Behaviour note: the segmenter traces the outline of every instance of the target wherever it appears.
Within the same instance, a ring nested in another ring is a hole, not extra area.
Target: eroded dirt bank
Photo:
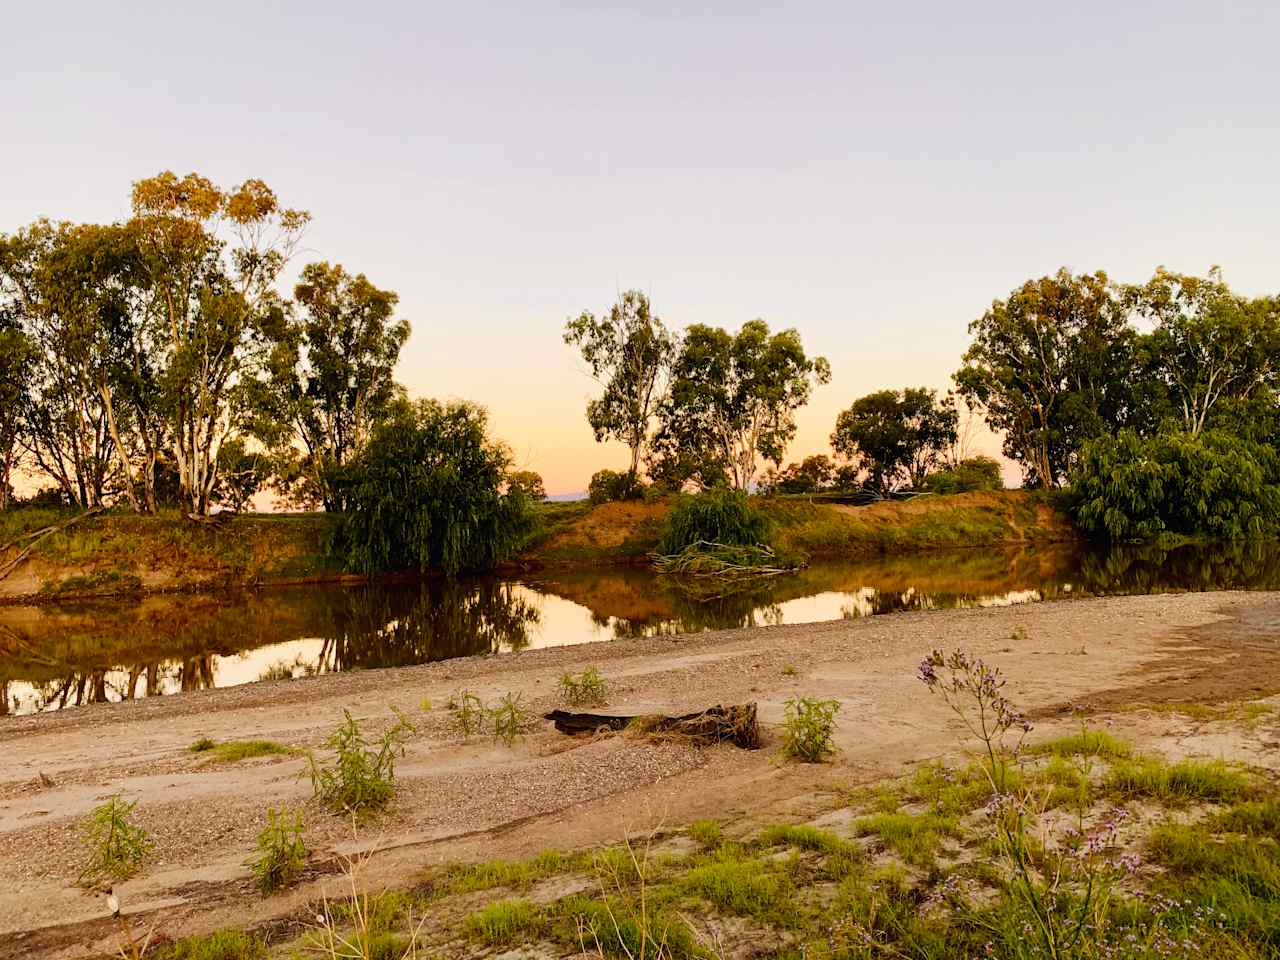
[[[369,874],[385,885],[411,884],[431,864],[613,843],[641,817],[678,824],[709,815],[737,823],[802,812],[826,792],[901,772],[905,765],[954,751],[955,724],[914,678],[918,660],[933,647],[966,649],[996,662],[1010,678],[1009,694],[1046,732],[1065,724],[1071,703],[1087,703],[1139,742],[1274,766],[1275,714],[1243,737],[1201,735],[1185,717],[1134,705],[1257,698],[1280,688],[1280,594],[1215,593],[1072,601],[990,609],[902,614],[858,620],[604,643],[405,668],[265,683],[0,721],[0,867],[8,881],[0,894],[0,956],[75,957],[109,953],[115,943],[102,896],[77,889],[79,822],[92,807],[117,790],[138,801],[137,816],[157,843],[143,873],[118,889],[127,909],[143,913],[167,936],[262,923],[294,913],[335,881],[332,854],[377,848]],[[757,701],[765,724],[779,722],[786,699],[800,694],[839,698],[838,757],[819,768],[780,764],[774,750],[701,749],[629,738],[568,739],[538,720],[512,749],[485,738],[462,739],[450,729],[445,702],[463,688],[488,701],[511,691],[538,714],[559,704],[556,679],[596,663],[610,684],[610,710],[624,713],[689,711],[717,702]],[[351,825],[312,804],[304,759],[296,755],[209,766],[186,749],[196,739],[268,738],[298,749],[317,749],[347,708],[373,734],[391,719],[393,706],[409,714],[418,729],[399,768],[396,807],[352,835]],[[264,901],[252,890],[244,864],[270,804],[302,807],[313,864],[308,880],[286,894]]]

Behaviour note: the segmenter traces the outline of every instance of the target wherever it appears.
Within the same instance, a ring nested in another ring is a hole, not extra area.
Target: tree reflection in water
[[[550,575],[525,583],[492,578],[436,579],[413,585],[290,588],[221,596],[194,595],[0,608],[0,714],[57,708],[308,674],[406,665],[527,647],[531,643],[570,643],[612,637],[660,635],[902,611],[1020,602],[1044,598],[1233,588],[1280,589],[1280,546],[1271,541],[1165,547],[1151,545],[1088,549],[1075,545],[1003,553],[992,549],[817,564],[795,575],[733,587],[681,584],[643,570],[619,567]]]

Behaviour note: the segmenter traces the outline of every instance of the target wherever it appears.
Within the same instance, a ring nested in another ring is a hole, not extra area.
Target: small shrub
[[[592,505],[599,505],[608,502],[643,499],[644,489],[636,474],[628,471],[622,472],[605,469],[597,472],[590,479],[588,490],[588,499]]]
[[[301,812],[268,809],[267,824],[257,837],[258,856],[247,861],[259,889],[265,896],[289,884],[305,864],[308,852],[301,835],[303,827]]]
[[[468,933],[490,945],[511,944],[524,941],[539,934],[545,926],[545,917],[540,907],[529,900],[515,899],[495,902],[466,918],[465,927]]]
[[[923,488],[935,494],[946,495],[975,491],[1003,490],[1003,482],[999,463],[990,457],[976,456],[962,461],[949,468],[929,474],[924,480]]]
[[[79,876],[79,883],[90,886],[109,879],[124,880],[137,872],[153,845],[144,829],[129,822],[128,818],[136,805],[136,801],[128,802],[116,795],[92,811],[84,826],[82,839],[89,852],[89,857]]]
[[[590,705],[604,705],[607,701],[607,683],[595,665],[586,668],[581,674],[576,676],[567,672],[560,677],[559,686],[562,697],[568,703],[575,706]]]
[[[344,721],[325,742],[325,747],[335,754],[330,765],[319,764],[313,755],[310,759],[310,774],[315,798],[335,812],[360,813],[384,805],[394,794],[394,768],[396,756],[404,754],[403,743],[415,728],[396,710],[397,722],[384,732],[376,750],[371,749],[348,711],[344,710]]]
[[[790,758],[811,763],[820,762],[833,751],[832,738],[835,725],[835,717],[840,705],[838,699],[823,700],[807,697],[789,699],[785,704],[783,753]]]
[[[701,846],[708,849],[713,849],[719,845],[722,839],[722,831],[720,823],[713,819],[704,819],[692,822],[688,829],[690,837]]]
[[[664,521],[658,549],[659,554],[672,555],[700,542],[716,543],[732,546],[753,546],[767,544],[773,528],[768,517],[751,505],[746,492],[720,487],[696,495],[679,497]]]
[[[189,752],[196,753],[200,753],[213,750],[217,745],[216,741],[207,737],[200,737],[188,747]]]
[[[495,739],[501,739],[509,748],[521,734],[522,728],[528,717],[527,711],[522,707],[520,695],[508,692],[498,701],[497,705],[488,709],[489,718]]]
[[[464,690],[450,699],[447,706],[450,713],[450,724],[464,737],[468,737],[483,730],[486,717],[484,706],[478,696]]]

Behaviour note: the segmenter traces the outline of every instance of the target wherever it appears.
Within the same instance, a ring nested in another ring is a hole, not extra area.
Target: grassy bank
[[[41,540],[28,558],[0,582],[0,598],[61,598],[116,595],[163,590],[204,590],[229,586],[326,580],[344,575],[344,564],[330,550],[335,518],[322,513],[245,515],[217,527],[193,523],[176,512],[150,517],[111,511],[82,521]],[[1018,490],[995,493],[975,493],[858,507],[810,502],[805,498],[760,498],[757,503],[775,525],[778,548],[810,558],[854,558],[951,548],[1075,540],[1071,523],[1042,498]],[[538,530],[511,567],[642,563],[656,548],[671,500],[610,503],[594,507],[584,501],[540,504]],[[73,516],[66,510],[26,509],[0,514],[0,544]],[[0,566],[18,554],[17,546],[0,555]]]

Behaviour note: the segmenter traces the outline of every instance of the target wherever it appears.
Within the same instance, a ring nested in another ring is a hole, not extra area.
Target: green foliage
[[[702,542],[739,546],[754,546],[768,543],[772,533],[772,526],[768,518],[750,502],[746,492],[720,487],[695,495],[680,497],[668,512],[664,522],[658,548],[659,553],[669,555],[678,553],[686,547]]]
[[[659,424],[648,463],[650,475],[676,490],[688,481],[706,488],[724,477],[735,489],[748,490],[754,481],[760,457],[779,466],[796,429],[795,412],[807,403],[814,386],[830,382],[830,367],[825,358],[808,356],[795,329],[773,333],[762,319],[745,323],[736,334],[699,324],[688,326],[672,369],[671,385],[659,409]]]
[[[929,474],[924,480],[923,488],[935,494],[946,495],[977,491],[1002,490],[1004,485],[999,463],[990,457],[976,456],[964,460],[956,464]]]
[[[1224,433],[1209,432],[1199,435],[1164,433],[1146,439],[1127,429],[1114,437],[1103,437],[1086,444],[1072,478],[1073,513],[1081,528],[1092,536],[1113,540],[1146,539],[1168,534],[1236,539],[1273,533],[1280,518],[1280,462],[1274,450]]]
[[[835,726],[835,718],[840,706],[839,700],[825,700],[808,697],[788,699],[785,705],[783,728],[783,752],[785,756],[808,763],[819,763],[834,750],[832,739]]]
[[[1034,755],[1051,755],[1060,757],[1083,756],[1099,757],[1109,759],[1121,759],[1129,757],[1132,752],[1131,745],[1104,730],[1086,728],[1077,733],[1038,743],[1032,744],[1025,748],[1027,753]]]
[[[469,934],[489,945],[518,944],[537,938],[546,925],[546,918],[541,908],[529,900],[514,899],[495,902],[465,918],[464,927]]]
[[[1183,760],[1169,765],[1153,758],[1140,761],[1113,765],[1104,782],[1104,789],[1123,798],[1149,798],[1168,804],[1183,804],[1195,802],[1210,802],[1227,803],[1244,799],[1253,789],[1247,774],[1220,761]]]
[[[241,931],[223,930],[209,935],[182,938],[169,945],[159,947],[155,953],[156,960],[264,960],[267,955],[266,945],[259,939]]]
[[[901,812],[876,814],[858,821],[854,826],[858,836],[875,835],[888,847],[908,863],[919,866],[928,866],[934,861],[944,837],[957,835],[958,831],[956,824],[951,818],[934,812],[929,812],[916,816]]]
[[[594,953],[598,950],[605,957],[639,960],[644,957],[659,960],[685,960],[702,955],[686,923],[678,916],[622,896],[607,896],[598,900],[573,895],[560,903],[560,912],[568,922],[562,938],[575,946],[583,945]]]
[[[831,441],[835,453],[849,460],[868,475],[870,485],[879,492],[887,493],[904,484],[919,488],[957,438],[958,415],[954,399],[948,395],[939,403],[935,390],[921,387],[899,391],[883,390],[860,398],[838,416]]]
[[[187,748],[193,752],[204,753],[208,755],[207,763],[231,763],[262,756],[285,755],[292,753],[289,748],[273,741],[261,740],[235,740],[216,743],[205,738]]]
[[[577,706],[588,705],[602,705],[607,702],[608,691],[606,681],[594,664],[586,668],[579,676],[567,672],[561,676],[558,684],[562,698],[569,704]]]
[[[136,805],[136,801],[126,802],[117,794],[93,810],[84,825],[82,833],[82,843],[87,849],[88,857],[79,875],[81,885],[91,886],[104,881],[126,879],[136,873],[153,845],[145,830],[129,821],[129,817]]]
[[[496,704],[488,709],[488,717],[494,737],[503,741],[509,748],[521,735],[522,728],[528,718],[528,713],[521,704],[521,695],[508,692],[500,698]]]
[[[526,888],[543,879],[582,866],[582,857],[569,857],[554,851],[545,851],[532,858],[523,860],[493,860],[454,868],[446,877],[445,886],[451,893],[464,894],[500,887]]]
[[[309,852],[302,838],[303,824],[301,813],[282,808],[278,813],[275,809],[268,809],[266,827],[256,836],[258,855],[246,862],[252,872],[256,884],[263,895],[268,895],[290,884],[305,864]]]
[[[713,849],[719,845],[723,836],[720,823],[712,819],[703,819],[695,821],[689,825],[688,831],[691,838],[701,846],[708,849]]]
[[[591,504],[598,505],[608,502],[638,500],[644,496],[644,487],[635,473],[602,469],[591,476],[588,489],[588,499]]]
[[[786,914],[792,898],[792,888],[783,874],[758,860],[725,860],[696,867],[682,876],[679,882],[681,889],[700,897],[731,913],[747,916],[761,917],[776,913]]]
[[[488,568],[513,553],[534,524],[530,505],[518,489],[501,494],[510,460],[507,450],[487,437],[487,416],[481,408],[467,403],[425,400],[397,405],[394,414],[376,427],[366,447],[345,473],[343,492],[349,509],[340,539],[350,567],[368,573],[390,570],[439,568],[449,573]]]
[[[217,742],[211,738],[207,737],[200,737],[188,747],[188,751],[194,753],[202,753],[211,751],[217,746]]]
[[[253,496],[265,485],[271,474],[271,464],[267,454],[249,450],[243,437],[233,437],[225,442],[219,449],[217,456],[217,479],[210,495],[212,500],[225,505],[235,512],[242,512],[249,506]]]
[[[829,488],[835,479],[836,471],[830,459],[824,455],[810,455],[798,464],[792,463],[774,477],[768,485],[772,492],[788,494],[801,494],[817,492]]]
[[[531,504],[537,504],[545,501],[547,496],[543,479],[540,474],[530,470],[523,470],[509,473],[507,478],[508,492],[517,491]]]
[[[326,740],[324,746],[335,754],[330,764],[322,764],[310,755],[310,775],[315,799],[336,813],[361,814],[385,805],[394,795],[395,759],[404,755],[404,742],[415,729],[402,714],[396,713],[397,721],[383,733],[375,750],[371,748],[348,711],[344,710],[344,721]]]
[[[479,697],[469,691],[464,690],[449,699],[447,707],[450,713],[450,724],[464,737],[468,737],[483,730],[487,718],[484,706]]]

